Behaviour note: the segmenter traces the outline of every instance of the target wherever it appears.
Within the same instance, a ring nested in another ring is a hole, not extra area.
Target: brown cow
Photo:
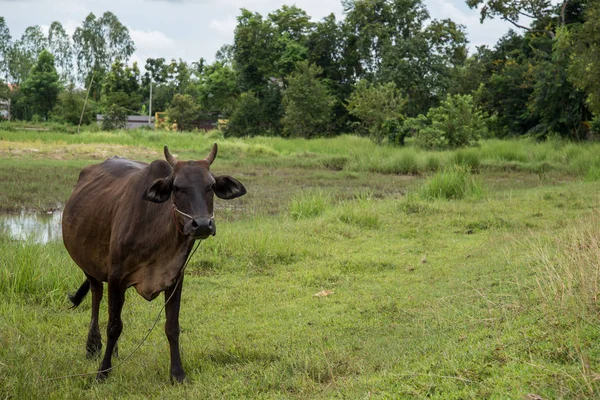
[[[88,358],[100,353],[102,345],[98,322],[99,305],[103,294],[103,282],[108,282],[108,318],[106,351],[96,378],[101,381],[107,377],[111,367],[111,358],[122,329],[121,313],[127,288],[134,286],[139,294],[149,301],[165,291],[165,302],[172,296],[165,306],[166,320],[165,331],[170,345],[171,363],[170,369],[171,379],[180,382],[185,378],[179,351],[179,314],[183,275],[183,267],[195,241],[204,239],[217,233],[212,211],[214,194],[223,199],[231,199],[244,195],[247,191],[240,182],[228,176],[215,176],[209,171],[217,153],[216,143],[205,160],[181,162],[176,160],[164,146],[165,160],[158,160],[148,164],[117,157],[110,158],[100,164],[88,166],[81,171],[78,182],[64,209],[62,225],[64,244],[72,258],[88,278],[70,299],[76,308],[91,287],[92,295],[92,313],[86,347]]]

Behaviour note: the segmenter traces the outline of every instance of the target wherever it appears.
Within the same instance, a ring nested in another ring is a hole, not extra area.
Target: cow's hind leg
[[[107,329],[107,343],[104,357],[97,375],[97,380],[101,381],[107,378],[111,368],[111,362],[113,353],[118,339],[122,331],[123,326],[121,318],[121,313],[125,298],[125,288],[120,281],[109,278],[108,285],[108,307],[109,315]]]
[[[92,293],[92,303],[91,318],[86,346],[86,353],[88,358],[95,358],[101,351],[102,347],[101,334],[99,328],[99,311],[100,305],[103,295],[103,283],[100,281],[88,275],[88,280]]]
[[[180,353],[179,342],[179,335],[180,331],[179,322],[179,316],[180,304],[183,282],[183,273],[176,287],[172,287],[165,290],[165,301],[167,301],[165,308],[166,319],[165,332],[169,342],[171,359],[170,369],[171,379],[180,383],[184,381],[185,377],[185,373],[183,369]]]

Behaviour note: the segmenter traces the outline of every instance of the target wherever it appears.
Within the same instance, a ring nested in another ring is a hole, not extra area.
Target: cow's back
[[[120,207],[128,201],[135,201],[127,198],[132,186],[136,186],[145,174],[148,164],[117,157],[113,157],[101,163],[86,167],[81,172],[76,186],[64,209],[62,227],[64,244],[74,261],[88,274],[100,280],[105,281],[108,273],[108,259],[112,225]]]

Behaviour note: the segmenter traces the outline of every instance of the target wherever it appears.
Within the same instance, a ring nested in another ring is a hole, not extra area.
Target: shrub
[[[403,143],[403,139],[399,140],[397,129],[398,121],[403,119],[401,112],[407,101],[396,87],[394,83],[372,85],[363,79],[356,86],[350,97],[346,106],[349,113],[361,121],[358,125],[358,130],[360,134],[368,135],[375,143],[380,143],[391,135],[394,142],[399,143]]]
[[[102,130],[108,130],[121,129],[125,128],[127,122],[127,118],[128,114],[126,109],[122,107],[115,103],[108,106],[107,110],[104,115],[102,123]]]
[[[447,99],[438,107],[429,109],[426,118],[421,115],[406,122],[407,127],[415,131],[415,144],[420,147],[431,149],[450,149],[468,146],[476,145],[481,137],[486,131],[486,116],[482,111],[473,105],[473,99],[471,95],[448,95]]]
[[[170,121],[174,121],[177,125],[178,131],[191,130],[193,121],[198,117],[199,109],[193,98],[187,94],[175,94],[170,106],[166,111]]]
[[[259,111],[261,106],[260,101],[252,91],[242,93],[236,102],[233,113],[230,117],[224,132],[226,137],[233,137],[254,136],[258,134],[261,120]]]
[[[72,87],[59,95],[57,106],[54,109],[52,115],[52,119],[61,122],[77,125],[79,124],[84,106],[86,92],[82,91],[77,91]],[[86,125],[95,121],[96,105],[89,97],[83,115],[82,124]]]

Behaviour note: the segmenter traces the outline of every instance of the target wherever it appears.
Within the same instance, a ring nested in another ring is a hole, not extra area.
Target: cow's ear
[[[219,176],[215,178],[214,192],[219,198],[226,199],[233,199],[241,196],[246,193],[246,189],[240,182],[233,178],[229,176]]]
[[[170,198],[172,190],[172,178],[168,177],[155,180],[146,188],[142,197],[145,200],[150,201],[156,203],[162,203],[166,201]]]

